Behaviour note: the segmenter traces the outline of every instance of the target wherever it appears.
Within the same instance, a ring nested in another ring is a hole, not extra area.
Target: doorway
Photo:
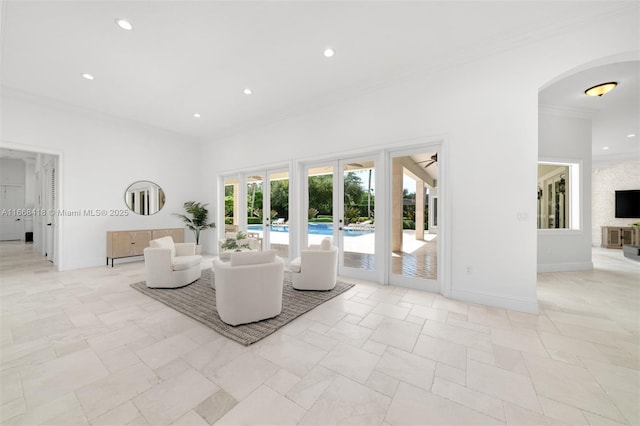
[[[60,173],[62,161],[61,153],[53,153],[29,151],[16,144],[6,143],[0,150],[3,172],[0,191],[2,199],[1,208],[16,214],[3,215],[1,240],[21,240],[32,242],[35,249],[55,265],[60,266],[61,231],[58,216],[60,209]]]

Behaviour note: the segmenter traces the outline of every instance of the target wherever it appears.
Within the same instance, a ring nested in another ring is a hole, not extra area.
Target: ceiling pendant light
[[[127,20],[122,18],[116,19],[116,24],[122,29],[127,31],[131,31],[133,28],[132,24]]]
[[[604,83],[597,85],[585,90],[585,94],[589,96],[597,96],[599,97],[610,92],[612,90],[617,86],[617,82],[607,82],[609,83]]]

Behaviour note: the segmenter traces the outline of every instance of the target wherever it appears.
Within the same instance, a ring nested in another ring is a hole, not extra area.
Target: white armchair
[[[154,288],[175,288],[185,286],[200,278],[201,274],[201,267],[200,267],[202,256],[195,254],[195,243],[174,243],[171,237],[168,236],[150,241],[150,246],[144,249],[146,283],[147,287]]]
[[[216,305],[219,316],[226,323],[234,326],[236,325],[254,322],[274,317],[281,313],[282,306],[284,263],[273,250],[259,252],[255,251],[243,252],[234,252],[230,254],[230,262],[224,262],[217,259],[213,259],[213,268],[215,276]]]
[[[334,288],[336,284],[337,270],[337,261],[338,255],[336,247],[332,245],[331,239],[328,237],[322,241],[320,245],[311,246],[307,249],[301,251],[301,256],[292,261],[288,268],[292,271],[292,284],[295,289],[302,290],[330,290]]]

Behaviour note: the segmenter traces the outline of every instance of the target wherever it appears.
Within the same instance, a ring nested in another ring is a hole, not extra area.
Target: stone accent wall
[[[615,190],[640,189],[640,162],[627,162],[604,168],[594,168],[592,171],[592,242],[593,246],[601,246],[601,226],[627,226],[632,223],[639,221],[640,218],[630,219],[615,218]]]

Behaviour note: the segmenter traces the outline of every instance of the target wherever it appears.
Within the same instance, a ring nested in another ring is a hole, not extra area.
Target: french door
[[[263,250],[274,249],[280,257],[287,259],[290,253],[289,210],[289,172],[287,168],[281,168],[248,172],[224,178],[224,202],[220,204],[225,206],[225,231],[245,231],[249,236],[258,239]]]
[[[339,251],[338,274],[376,281],[380,263],[376,247],[379,233],[376,233],[375,213],[376,209],[375,200],[375,157],[365,156],[324,162],[306,164],[304,168],[304,184],[305,202],[303,210],[303,247],[320,243],[323,238],[330,236]]]
[[[439,146],[427,148],[400,150],[389,153],[389,163],[391,170],[389,181],[390,195],[390,211],[388,248],[384,251],[388,254],[389,268],[388,280],[390,284],[435,292],[440,292],[440,281],[438,277],[438,266],[443,261],[439,258],[438,209],[438,192],[441,179],[438,164]]]

